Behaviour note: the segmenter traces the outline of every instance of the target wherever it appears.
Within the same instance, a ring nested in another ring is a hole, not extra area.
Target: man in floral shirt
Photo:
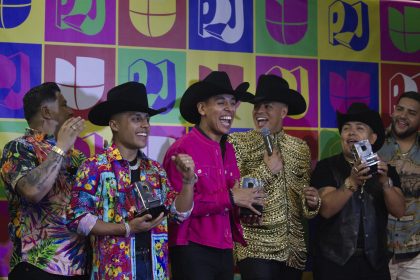
[[[5,189],[9,204],[10,222],[9,231],[14,247],[10,265],[11,269],[8,279],[86,279],[86,267],[85,238],[68,230],[66,226],[66,214],[65,210],[70,200],[70,193],[76,171],[85,157],[79,152],[71,149],[77,137],[84,128],[84,121],[79,117],[73,117],[72,111],[67,105],[56,83],[45,83],[30,90],[23,98],[25,118],[29,125],[25,135],[5,144],[1,161],[1,177],[5,184]]]
[[[113,137],[111,146],[84,163],[79,170],[73,190],[68,216],[72,221],[70,225],[71,229],[85,235],[90,235],[93,250],[92,279],[169,279],[168,269],[167,222],[163,212],[155,216],[149,214],[138,216],[144,209],[140,195],[142,186],[148,186],[154,195],[158,197],[166,210],[170,210],[170,216],[179,222],[187,218],[192,210],[193,202],[194,163],[188,155],[182,154],[174,155],[173,160],[183,177],[183,188],[179,194],[169,191],[166,173],[159,163],[146,157],[140,150],[146,146],[150,128],[149,120],[151,116],[161,113],[166,109],[155,110],[148,107],[147,94],[144,85],[136,82],[129,82],[113,88],[108,93],[107,101],[95,105],[89,113],[89,120],[94,124],[101,126],[110,126]],[[141,182],[140,189],[135,183]]]

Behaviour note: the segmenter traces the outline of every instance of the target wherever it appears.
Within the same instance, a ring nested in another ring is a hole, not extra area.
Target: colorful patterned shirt
[[[417,136],[417,141],[407,154],[402,154],[397,143],[395,138],[390,134],[380,151],[378,152],[382,159],[386,161],[391,165],[395,167],[400,177],[402,191],[404,195],[406,208],[404,216],[398,219],[389,214],[388,227],[388,249],[394,253],[397,259],[402,259],[413,258],[420,253],[420,136]]]
[[[6,144],[1,161],[1,177],[5,184],[5,190],[9,205],[10,220],[9,227],[9,235],[14,245],[10,266],[12,270],[19,262],[27,262],[49,273],[69,276],[85,274],[86,256],[85,249],[86,238],[68,230],[66,216],[66,208],[70,200],[70,193],[76,171],[85,158],[83,154],[75,150],[71,150],[65,158],[55,184],[43,199],[37,203],[30,203],[18,194],[15,189],[17,182],[45,160],[56,142],[53,136],[48,136],[27,128],[25,135]]]
[[[71,203],[68,212],[68,216],[72,221],[70,225],[71,230],[77,231],[80,223],[86,215],[90,214],[105,222],[112,223],[122,223],[127,222],[134,218],[135,213],[141,210],[140,200],[135,188],[131,182],[131,177],[128,160],[123,159],[117,147],[113,144],[103,152],[85,161],[77,173],[76,182],[72,190]],[[91,236],[91,241],[93,256],[91,279],[136,279],[135,235],[131,233],[131,237],[119,236]],[[175,199],[176,193],[170,192],[166,173],[159,163],[148,158],[139,151],[140,162],[140,182],[147,182],[153,191],[169,209]],[[153,279],[169,279],[168,268],[167,222],[165,218],[162,223],[151,230],[151,251],[153,267]]]

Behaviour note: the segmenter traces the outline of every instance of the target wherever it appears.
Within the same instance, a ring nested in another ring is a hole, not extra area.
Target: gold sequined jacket
[[[252,225],[242,224],[244,231],[244,236],[249,246],[236,245],[235,251],[238,261],[248,257],[274,260],[285,262],[289,266],[299,269],[305,269],[306,251],[302,219],[315,217],[319,209],[310,212],[305,202],[303,195],[303,189],[305,185],[309,185],[310,173],[310,153],[308,145],[301,139],[286,134],[282,131],[273,136],[273,146],[280,151],[284,164],[284,168],[280,173],[273,175],[263,160],[265,148],[261,134],[254,130],[245,132],[232,133],[228,139],[234,146],[241,177],[251,177],[260,179],[263,183],[267,197],[263,212],[263,217],[261,225]]]

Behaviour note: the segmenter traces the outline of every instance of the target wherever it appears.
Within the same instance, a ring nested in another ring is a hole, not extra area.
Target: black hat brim
[[[280,102],[286,104],[288,107],[288,115],[296,115],[301,114],[305,112],[307,107],[304,99],[302,95],[297,91],[292,89],[288,89],[288,92],[285,94],[281,94],[281,93],[274,95],[269,96],[265,95],[256,96],[251,102],[253,105],[263,102],[272,102],[270,101]]]
[[[350,122],[360,122],[368,125],[377,136],[376,140],[372,147],[373,152],[377,152],[382,146],[385,140],[385,130],[380,117],[378,113],[373,111],[369,111],[361,113],[355,114],[343,114],[338,111],[336,112],[338,128],[341,135],[341,130],[345,123]]]
[[[255,96],[251,93],[247,92],[248,86],[249,88],[249,83],[245,82],[240,84],[236,89],[232,90],[226,90],[225,88],[219,87],[215,84],[204,81],[199,81],[190,86],[185,92],[182,97],[180,103],[180,112],[182,117],[187,121],[194,124],[198,124],[201,117],[197,109],[197,103],[204,101],[208,99],[213,96],[224,94],[229,94],[234,96],[237,101],[250,102]]]
[[[119,101],[115,100],[113,101],[107,101],[100,103],[96,105],[89,111],[88,118],[90,122],[96,125],[101,126],[108,126],[110,120],[113,115],[123,112],[127,112],[131,111],[136,112],[141,112],[148,113],[150,117],[161,113],[166,111],[166,108],[161,108],[157,110],[143,106],[143,105],[135,103],[130,103],[123,100]]]

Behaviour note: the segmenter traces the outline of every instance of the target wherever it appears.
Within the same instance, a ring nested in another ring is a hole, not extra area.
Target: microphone
[[[270,136],[270,130],[268,128],[264,127],[261,130],[261,132],[265,146],[266,149],[269,156],[271,156],[273,153],[273,145],[272,140]]]

